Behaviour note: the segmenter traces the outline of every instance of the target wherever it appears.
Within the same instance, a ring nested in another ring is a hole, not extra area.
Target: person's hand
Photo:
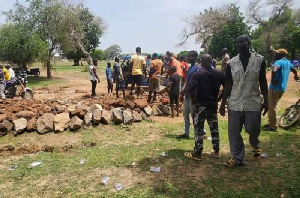
[[[263,116],[265,116],[269,109],[269,106],[267,101],[263,102],[261,109],[262,113],[263,111]]]
[[[219,111],[220,114],[223,118],[225,115],[225,103],[222,102],[220,106]]]
[[[182,102],[184,101],[184,94],[181,93],[179,98],[181,103]]]
[[[98,83],[100,83],[100,79],[98,79]]]

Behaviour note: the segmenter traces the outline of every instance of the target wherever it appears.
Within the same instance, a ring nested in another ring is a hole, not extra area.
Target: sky
[[[249,0],[211,0],[207,1],[199,0],[81,0],[87,8],[88,7],[93,14],[99,16],[104,20],[107,27],[104,35],[102,36],[99,48],[104,50],[110,46],[116,44],[120,45],[123,53],[133,53],[138,46],[142,48],[142,52],[151,53],[157,52],[164,53],[167,51],[178,53],[183,50],[200,50],[200,44],[196,44],[194,38],[189,39],[185,46],[178,47],[176,44],[180,41],[179,37],[183,29],[187,26],[183,19],[189,18],[210,7],[219,8],[229,3],[233,3],[239,6],[245,16]],[[0,12],[7,11],[13,7],[15,1],[11,0],[0,0]],[[300,0],[294,0],[293,8],[300,8]],[[2,13],[0,16],[0,24],[5,23],[5,17]],[[19,0],[20,3],[25,2],[25,0]],[[72,0],[78,3],[78,0]]]

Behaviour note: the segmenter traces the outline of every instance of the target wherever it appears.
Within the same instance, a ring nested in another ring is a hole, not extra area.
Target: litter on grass
[[[87,160],[86,159],[82,159],[79,164],[82,165],[84,165],[85,164]]]
[[[285,156],[281,153],[276,153],[275,155],[278,157],[280,157]]]
[[[169,155],[165,152],[164,152],[160,155],[164,157],[168,156]]]
[[[109,177],[104,177],[103,176],[102,181],[101,183],[106,186],[109,182],[110,177],[109,179]]]
[[[136,166],[136,162],[132,162],[131,167],[135,167]]]
[[[41,165],[43,163],[41,162],[33,162],[32,164],[31,162],[31,167],[33,167],[33,168]]]
[[[11,165],[9,168],[10,171],[12,171],[16,169],[17,167],[17,165]]]
[[[115,188],[118,192],[119,191],[123,188],[122,184],[118,183],[115,183]]]
[[[208,140],[212,140],[212,137],[210,136],[206,139]]]
[[[266,153],[262,153],[261,156],[261,158],[267,158],[267,154]]]
[[[160,173],[161,172],[161,168],[159,167],[150,167],[150,172]]]

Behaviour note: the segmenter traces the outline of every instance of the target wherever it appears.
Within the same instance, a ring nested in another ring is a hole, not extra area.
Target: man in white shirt
[[[95,97],[96,97],[96,95],[95,91],[97,84],[97,79],[99,84],[100,82],[100,80],[97,74],[96,69],[97,64],[97,60],[93,60],[93,65],[90,65],[89,69],[90,79],[90,80],[92,84],[92,95],[90,96]]]

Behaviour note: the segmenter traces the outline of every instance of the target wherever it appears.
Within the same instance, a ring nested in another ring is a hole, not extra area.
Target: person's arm
[[[197,78],[197,74],[195,74],[197,73],[193,74],[191,78],[190,83],[189,82],[187,89],[188,87],[188,92],[191,99],[192,104],[195,104],[196,99],[195,96],[195,89],[197,88],[198,82]]]
[[[294,80],[297,80],[295,81],[299,80],[299,79],[296,69],[293,67],[291,67],[290,71],[291,69],[291,73],[292,71],[294,75]]]
[[[267,113],[269,108],[268,99],[268,88],[266,76],[266,62],[264,59],[261,65],[259,76],[259,81],[261,93],[263,96],[263,102],[261,111],[263,111],[263,115],[267,115],[265,114]]]
[[[225,77],[225,85],[222,99],[221,104],[219,111],[221,115],[221,116],[225,116],[225,105],[229,96],[230,96],[232,89],[233,83],[231,69],[230,64],[228,64],[226,68]]]
[[[98,81],[99,84],[100,82],[100,80],[97,74],[96,69],[94,66],[93,70],[94,74]]]

